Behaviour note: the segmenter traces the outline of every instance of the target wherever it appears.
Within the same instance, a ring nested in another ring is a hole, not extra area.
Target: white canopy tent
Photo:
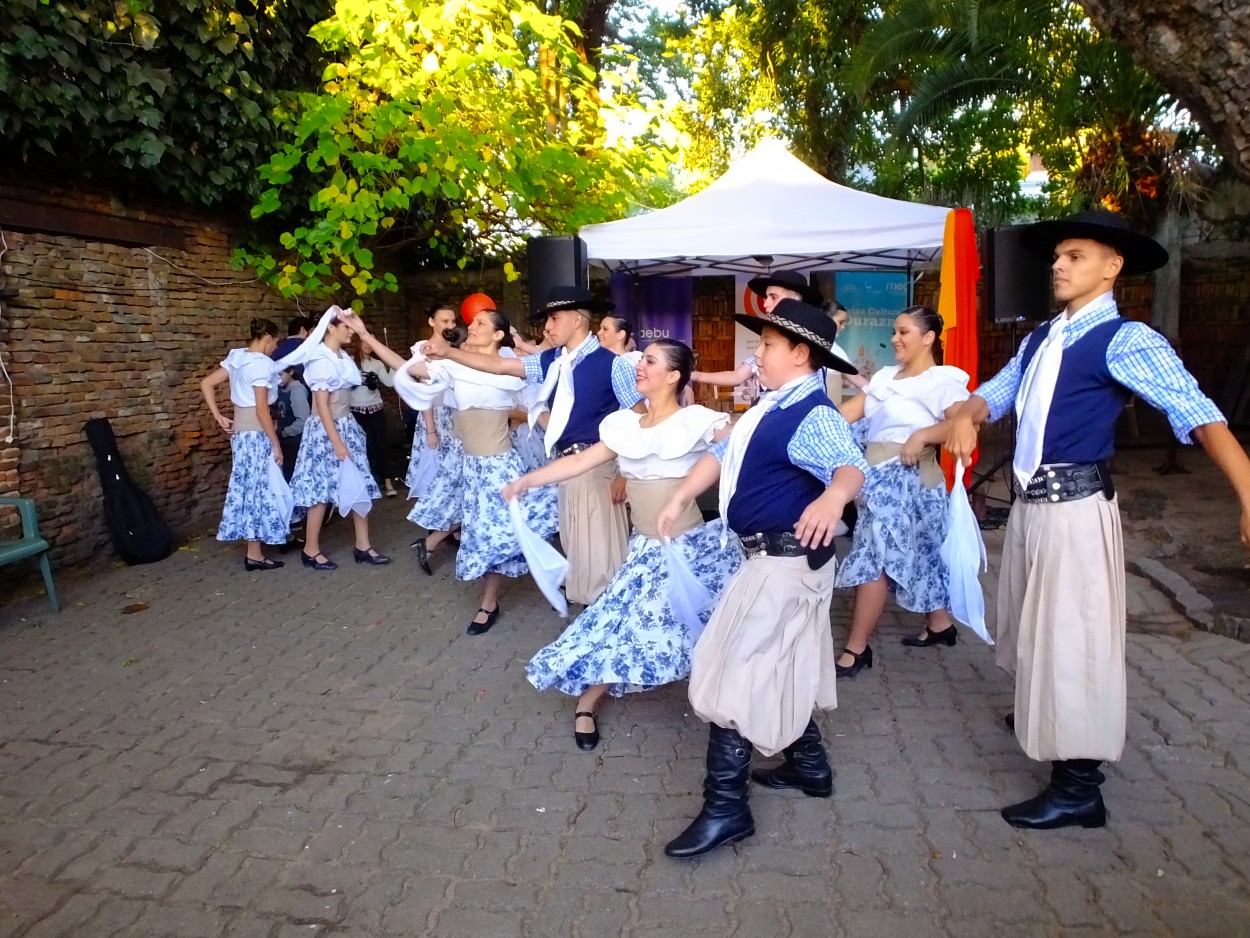
[[[788,152],[778,139],[763,141],[704,190],[668,208],[613,222],[584,226],[580,231],[590,263],[643,275],[719,275],[779,270],[908,268],[932,261],[940,251],[948,209],[885,198],[840,185],[822,177]]]

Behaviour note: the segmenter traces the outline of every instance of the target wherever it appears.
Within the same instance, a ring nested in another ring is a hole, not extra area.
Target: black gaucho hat
[[[596,298],[586,289],[575,286],[555,286],[550,289],[546,304],[535,310],[531,318],[538,320],[544,319],[552,313],[568,310],[585,310],[594,314],[602,314],[611,311],[616,306],[613,302]]]
[[[782,270],[765,276],[752,279],[748,283],[748,288],[757,295],[764,297],[769,286],[775,286],[798,293],[804,302],[817,307],[825,300],[817,288],[809,283],[803,275],[794,271]]]
[[[1167,250],[1151,238],[1134,231],[1122,216],[1105,210],[1093,210],[1079,213],[1065,218],[1038,222],[1025,229],[1021,234],[1021,242],[1028,250],[1049,260],[1053,259],[1056,246],[1066,239],[1089,239],[1112,247],[1124,258],[1123,273],[1128,274],[1144,273],[1155,270],[1167,264],[1169,257]]]
[[[756,334],[760,334],[766,325],[784,333],[793,339],[807,344],[812,350],[814,359],[819,366],[830,368],[845,374],[856,374],[857,369],[833,351],[837,333],[837,326],[829,316],[816,307],[802,301],[787,298],[778,302],[770,314],[755,316],[739,314],[734,316],[736,321]]]

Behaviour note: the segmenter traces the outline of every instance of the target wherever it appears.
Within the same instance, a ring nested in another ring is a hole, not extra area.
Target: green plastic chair
[[[0,540],[0,567],[33,556],[38,555],[49,604],[54,612],[59,612],[59,602],[55,588],[48,558],[50,543],[39,534],[35,503],[33,499],[0,496],[0,506],[9,506],[16,507],[20,515],[22,527],[22,537],[18,540]]]

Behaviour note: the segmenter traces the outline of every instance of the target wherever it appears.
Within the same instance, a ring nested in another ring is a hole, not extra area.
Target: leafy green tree
[[[283,101],[285,89],[313,89],[324,65],[320,50],[306,35],[311,25],[327,15],[331,0],[281,0],[261,6],[247,0],[57,0],[8,0],[0,5],[0,148],[8,174],[90,180],[122,192],[163,195],[188,204],[246,206],[260,191],[253,167],[275,144],[273,114]]]
[[[258,248],[238,255],[285,292],[323,294],[350,289],[358,297],[395,285],[394,277],[379,272],[379,251],[399,252],[416,263],[467,263],[470,256],[509,257],[527,235],[564,231],[626,214],[650,178],[664,176],[671,154],[662,146],[609,145],[608,120],[621,101],[605,105],[577,25],[521,0],[479,0],[474,4],[417,0],[339,0],[334,14],[311,31],[330,58],[322,92],[302,94],[283,129],[287,140],[259,169],[266,187],[252,211],[257,219],[283,210],[290,186],[306,173],[317,181],[307,208],[311,220],[280,235],[283,257]]]

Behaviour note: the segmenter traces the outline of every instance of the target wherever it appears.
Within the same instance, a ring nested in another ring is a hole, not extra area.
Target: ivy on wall
[[[265,4],[238,0],[5,0],[0,5],[0,149],[5,167],[99,183],[124,193],[161,194],[193,205],[245,207],[261,192],[255,168],[275,149],[275,119],[291,92],[317,88],[325,63],[324,54],[307,32],[332,11],[332,0],[274,0]]]

